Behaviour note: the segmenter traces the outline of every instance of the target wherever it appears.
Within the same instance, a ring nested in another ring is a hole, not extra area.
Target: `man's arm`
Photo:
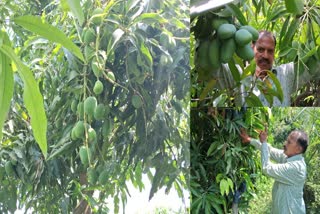
[[[274,164],[270,162],[269,157],[269,151],[268,144],[266,143],[262,143],[261,149],[261,153],[262,169],[265,174],[284,184],[293,185],[297,184],[297,182],[302,182],[305,178],[305,169],[298,169],[292,162],[280,164]]]
[[[283,152],[283,150],[277,149],[273,147],[272,146],[267,144],[268,146],[270,157],[273,160],[279,163],[283,163],[285,161],[286,157],[286,156]],[[255,148],[260,150],[261,152],[262,150],[262,144],[259,140],[255,139],[251,139],[250,144],[254,146]]]

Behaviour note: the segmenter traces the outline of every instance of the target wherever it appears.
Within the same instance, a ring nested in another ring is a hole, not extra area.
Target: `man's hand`
[[[240,136],[242,140],[242,143],[246,144],[250,143],[251,139],[250,136],[249,136],[244,128],[240,128]]]
[[[259,137],[260,142],[263,143],[267,141],[267,126],[265,126],[265,130],[260,132]]]

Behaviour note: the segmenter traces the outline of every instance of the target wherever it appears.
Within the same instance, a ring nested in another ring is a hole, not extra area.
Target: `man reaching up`
[[[262,170],[265,175],[271,177],[275,180],[272,191],[272,214],[306,214],[304,199],[303,201],[303,189],[306,178],[306,165],[302,155],[306,150],[308,146],[308,138],[306,133],[302,131],[292,131],[287,138],[286,142],[284,145],[284,150],[276,149],[267,144],[267,131],[260,131],[259,140],[251,138],[244,129],[242,129],[240,135],[244,144],[248,144],[249,143],[261,151]],[[270,158],[274,160],[276,163],[270,162]]]

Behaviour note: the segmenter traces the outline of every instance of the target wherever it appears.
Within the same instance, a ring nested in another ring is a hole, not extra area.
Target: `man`
[[[264,106],[291,106],[291,96],[298,88],[304,84],[311,78],[307,71],[301,76],[296,75],[294,71],[294,64],[293,62],[281,65],[277,67],[273,67],[275,50],[276,43],[276,39],[272,33],[267,31],[260,31],[258,40],[253,43],[252,46],[254,53],[254,59],[256,63],[256,67],[255,74],[241,80],[241,85],[238,89],[238,96],[235,101],[235,106],[243,106],[245,102],[245,97],[248,96],[248,92],[252,91],[252,93],[258,97]],[[224,64],[221,69],[216,72],[216,76],[218,80],[218,88],[223,89],[229,88],[228,89],[237,87],[227,64]],[[283,101],[281,102],[276,96],[270,104],[270,94],[269,96],[269,100],[267,99],[268,93],[268,88],[276,90],[276,86],[268,75],[267,71],[272,71],[280,83],[283,93]],[[268,86],[264,92],[256,86],[260,83],[262,85]],[[237,67],[240,73],[243,73],[239,65]]]
[[[267,144],[267,131],[260,132],[259,140],[253,139],[248,135],[244,129],[242,129],[240,135],[244,144],[248,144],[249,143],[261,151],[261,157],[263,173],[275,180],[272,192],[272,214],[302,214],[306,213],[304,200],[303,199],[303,189],[306,178],[306,165],[302,155],[306,150],[308,146],[308,138],[306,133],[301,131],[292,131],[289,135],[284,146],[284,150],[274,148]],[[269,157],[277,162],[275,163],[270,162]]]

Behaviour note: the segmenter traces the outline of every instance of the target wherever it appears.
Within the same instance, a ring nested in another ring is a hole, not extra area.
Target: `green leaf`
[[[275,74],[274,74],[270,71],[268,71],[268,75],[272,80],[276,87],[277,91],[277,96],[278,98],[282,103],[283,99],[283,93],[282,89],[281,84]]]
[[[111,38],[108,44],[107,53],[107,58],[111,52],[112,51],[113,51],[116,45],[124,34],[124,31],[122,29],[118,28],[119,29],[116,29],[113,33]]]
[[[232,191],[233,193],[234,191],[234,186],[233,181],[229,178],[227,178],[227,180],[229,187]]]
[[[13,20],[16,24],[21,26],[26,29],[47,39],[50,41],[58,43],[62,45],[81,60],[84,61],[84,58],[81,51],[79,47],[74,44],[62,31],[55,27],[49,24],[42,21],[40,17],[39,17],[28,15],[24,16],[22,16],[14,18]]]
[[[70,11],[70,8],[68,4],[67,0],[60,0],[60,4],[62,8],[63,11],[66,12]]]
[[[232,58],[232,60],[228,62],[228,66],[229,66],[231,72],[234,79],[237,83],[240,82],[241,78],[240,80],[240,74],[235,64],[235,62]]]
[[[229,185],[227,180],[226,179],[222,179],[220,182],[220,191],[221,195],[224,195],[225,192],[228,196],[229,190]]]
[[[14,61],[18,69],[19,74],[24,83],[24,91],[23,96],[25,105],[31,118],[31,125],[35,139],[37,142],[45,158],[47,157],[47,139],[46,135],[47,129],[47,120],[45,112],[44,107],[43,99],[41,94],[37,83],[29,68],[23,64],[14,52],[12,48],[6,45],[2,45],[0,48],[0,51],[6,55]]]
[[[167,20],[157,13],[145,13],[143,14],[142,14],[138,16],[133,20],[132,24],[141,23],[151,24],[155,23],[159,24],[163,24],[167,22]]]
[[[286,34],[290,19],[290,16],[288,16],[285,21],[283,25],[282,26],[280,33],[280,42],[281,42]],[[282,46],[280,43],[280,50]]]
[[[295,18],[294,18],[291,22],[289,27],[281,42],[280,49],[282,49],[286,47],[287,45],[292,43],[292,39],[298,28],[299,24],[299,19]]]
[[[207,94],[211,91],[212,91],[212,90],[216,83],[216,79],[211,79],[206,86],[200,95],[199,99],[202,100],[206,98]]]
[[[67,0],[67,2],[71,11],[73,14],[78,20],[81,26],[83,24],[84,20],[84,16],[83,11],[80,4],[80,0]]]
[[[248,23],[246,19],[242,13],[239,7],[233,4],[229,4],[225,7],[229,9],[230,9],[232,13],[239,21],[241,25],[248,25]]]
[[[285,5],[287,9],[288,12],[294,14],[302,14],[304,7],[304,0],[285,0]]]
[[[256,94],[251,93],[245,98],[246,104],[247,102],[248,107],[263,107],[263,105],[259,98],[255,95]]]
[[[11,60],[4,54],[1,51],[0,56],[0,142],[2,139],[2,128],[10,107],[10,102],[13,96],[13,85],[14,87],[13,74],[11,64]],[[0,39],[1,43],[5,44],[10,45],[10,42],[8,36],[5,32],[1,31],[0,34]]]
[[[196,209],[194,208],[198,207],[198,205],[202,202],[202,198],[201,197],[194,199],[196,198],[192,197],[191,206],[191,210]]]
[[[211,214],[212,213],[211,208],[211,206],[210,201],[206,200],[205,203],[205,214]]]
[[[211,144],[207,152],[207,156],[210,156],[213,152],[217,146],[219,144],[215,143],[211,143]]]
[[[154,66],[153,65],[153,59],[148,48],[145,46],[144,42],[141,42],[140,50],[145,57],[146,60],[150,67]]]
[[[313,48],[304,55],[301,57],[301,59],[303,62],[307,62],[308,59],[317,52],[317,47],[315,47]]]

